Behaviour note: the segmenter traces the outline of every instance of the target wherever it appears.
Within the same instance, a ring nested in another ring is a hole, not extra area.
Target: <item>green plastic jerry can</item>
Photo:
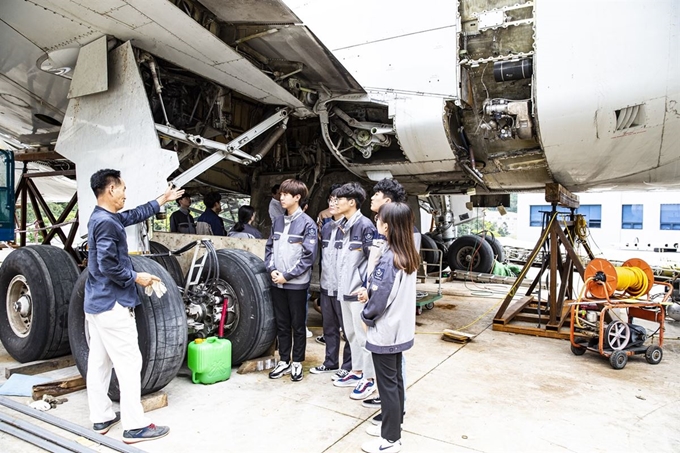
[[[188,366],[192,372],[192,381],[195,383],[210,384],[229,379],[231,372],[231,362],[232,346],[230,341],[226,339],[214,337],[209,337],[205,339],[200,338],[193,341],[188,345]]]

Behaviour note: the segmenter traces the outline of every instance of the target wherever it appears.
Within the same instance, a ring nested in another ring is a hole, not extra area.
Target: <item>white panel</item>
[[[125,6],[127,4],[122,0],[70,0],[74,3],[89,9],[98,13],[103,14],[107,13],[115,9]]]
[[[449,0],[425,0],[415,3],[409,0],[350,0],[339,2],[330,9],[327,1],[285,0],[288,6],[331,51],[364,88],[390,89],[410,92],[429,93],[452,98],[457,88],[456,50],[457,1]]]
[[[55,14],[50,10],[24,0],[1,0],[0,5],[0,18],[24,36],[29,39],[37,46],[44,50],[56,47],[66,46],[78,37],[85,37],[87,42],[102,35],[81,21],[74,21],[59,14]],[[5,41],[1,44],[5,47]]]
[[[452,26],[447,28],[402,36],[387,40],[374,42],[334,51],[335,56],[365,89],[369,90],[373,89],[389,91],[424,93],[453,98],[457,90],[457,69],[455,64],[456,46],[456,28]]]
[[[107,38],[104,36],[80,49],[76,66],[68,95],[69,99],[105,91],[108,89],[107,50]]]
[[[99,169],[110,168],[120,170],[127,187],[126,207],[131,208],[155,198],[164,192],[169,175],[178,167],[177,153],[161,149],[159,143],[143,84],[129,41],[109,54],[110,76],[108,91],[70,100],[55,150],[75,162],[77,171],[80,224],[80,234],[86,234],[88,220],[96,203],[94,195],[88,184],[90,176]]]
[[[423,97],[409,97],[395,100],[396,115],[394,119],[397,135],[400,145],[411,162],[421,162],[453,159],[454,155],[448,140],[444,125],[444,102],[441,98]]]
[[[331,50],[408,35],[455,25],[458,17],[457,7],[458,2],[454,0],[420,0],[416,2],[412,0],[347,0],[332,2],[325,0],[316,1],[302,0],[283,0],[287,5],[320,40]]]
[[[567,6],[561,2],[536,2],[536,55],[534,59],[536,108],[540,137],[550,169],[557,180],[571,188],[581,188],[602,184],[617,185],[625,178],[640,185],[650,176],[647,171],[659,165],[667,91],[678,74],[665,71],[670,61],[678,61],[677,42],[679,2],[670,0],[650,2],[630,0],[616,2],[576,0]],[[616,132],[615,110],[643,103],[644,125]],[[575,32],[575,27],[584,32]]]
[[[105,14],[115,19],[133,29],[152,22],[152,19],[141,13],[131,6],[129,4],[122,7],[111,11]]]
[[[133,40],[136,46],[225,86],[232,88],[237,85],[240,93],[266,103],[286,105],[295,108],[303,108],[303,104],[291,94],[270,79],[219,39],[193,20],[167,0],[130,0],[126,2],[136,10],[120,9],[131,13],[118,15],[116,20],[71,1],[35,0],[42,6],[86,24],[103,33],[114,36],[123,41]],[[238,79],[214,68],[214,65],[235,60],[243,60],[245,69]],[[152,18],[154,22],[132,29],[126,23],[137,24],[140,14]]]

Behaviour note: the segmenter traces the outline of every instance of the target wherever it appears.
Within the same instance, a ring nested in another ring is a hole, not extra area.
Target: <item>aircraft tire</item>
[[[459,270],[486,273],[491,272],[494,261],[494,254],[490,245],[482,238],[476,235],[465,235],[456,239],[449,247],[447,261],[452,270]]]
[[[162,267],[166,269],[178,287],[184,287],[185,279],[177,257],[168,255],[169,256],[153,257],[149,257],[153,260],[159,263]],[[150,241],[149,244],[151,254],[164,253],[168,253],[169,249],[164,245],[154,241]]]
[[[135,310],[139,346],[142,356],[141,385],[141,394],[148,394],[162,389],[176,376],[183,362],[187,348],[187,324],[184,304],[178,287],[172,283],[172,277],[159,263],[141,256],[130,256],[135,272],[146,272],[158,276],[166,285],[167,291],[160,299],[154,294],[147,296],[143,287],[136,285],[137,293],[140,303]],[[69,338],[73,355],[78,369],[83,377],[87,376],[87,363],[89,351],[89,337],[85,328],[84,298],[86,278],[89,272],[85,271],[79,277],[73,290],[69,310]],[[112,400],[119,400],[120,390],[114,369],[108,394]]]
[[[422,233],[421,238],[421,249],[431,249],[420,252],[424,262],[425,260],[428,264],[427,271],[429,273],[437,272],[438,266],[438,254],[433,250],[438,250],[437,242],[428,235]],[[433,263],[437,263],[436,265]]]
[[[504,262],[505,258],[504,250],[502,244],[494,236],[490,234],[486,234],[484,237],[485,241],[488,242],[491,247],[492,248],[495,260],[499,262]]]
[[[248,359],[259,357],[269,348],[276,338],[276,326],[270,293],[271,279],[262,260],[254,254],[243,250],[231,249],[221,249],[216,252],[218,260],[218,274],[215,290],[219,291],[220,295],[229,295],[230,313],[225,324],[225,337],[232,342],[232,364],[236,365]],[[203,270],[202,281],[206,278],[209,270],[207,265]]]
[[[0,268],[0,298],[2,305],[0,312],[0,339],[4,347],[13,358],[22,363],[66,355],[69,351],[69,346],[67,330],[69,297],[78,275],[78,269],[72,257],[62,249],[47,244],[21,247],[9,254]]]

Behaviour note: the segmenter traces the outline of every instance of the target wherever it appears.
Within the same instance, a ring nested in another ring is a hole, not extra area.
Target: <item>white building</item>
[[[680,244],[680,192],[656,191],[646,192],[618,192],[578,193],[581,207],[576,212],[585,215],[592,239],[599,249],[627,249],[650,250],[657,248],[671,248],[678,249]],[[518,218],[517,239],[535,243],[539,238],[542,222],[542,211],[548,211],[552,208],[545,200],[544,194],[518,194]]]

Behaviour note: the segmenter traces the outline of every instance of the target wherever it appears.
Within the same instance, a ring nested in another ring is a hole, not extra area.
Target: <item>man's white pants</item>
[[[365,348],[366,342],[366,331],[360,315],[365,305],[360,302],[347,302],[343,301],[341,304],[344,331],[346,339],[350,344],[352,364],[352,370],[363,370],[363,378],[375,378],[375,372],[371,353]]]
[[[90,337],[87,378],[87,390],[91,421],[95,423],[105,422],[115,418],[112,402],[107,394],[112,374],[112,367],[115,368],[120,388],[120,407],[123,430],[139,429],[148,425],[141,403],[141,375],[142,359],[138,344],[138,337],[135,319],[128,308],[116,303],[112,310],[97,314],[86,314],[86,323]]]

